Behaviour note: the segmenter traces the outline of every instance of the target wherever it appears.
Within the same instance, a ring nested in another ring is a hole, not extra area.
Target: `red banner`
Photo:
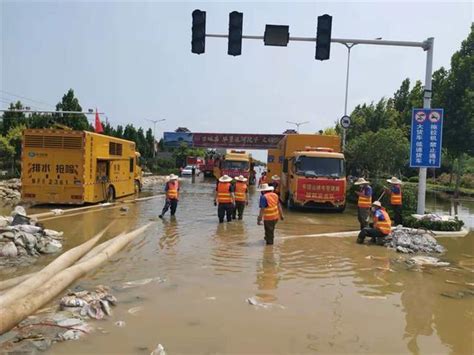
[[[193,133],[193,146],[196,147],[219,148],[237,148],[260,149],[268,149],[277,148],[278,144],[284,135],[254,134],[234,134],[212,133]]]
[[[345,180],[322,179],[318,179],[300,178],[297,184],[297,201],[307,201],[309,200],[319,202],[325,202],[330,201],[343,200],[345,195]]]

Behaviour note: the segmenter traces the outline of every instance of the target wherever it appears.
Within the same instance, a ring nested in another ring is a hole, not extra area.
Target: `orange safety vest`
[[[362,195],[363,196],[359,196],[358,201],[358,207],[363,208],[370,208],[372,203],[372,196],[368,196]],[[362,190],[361,191],[362,193]]]
[[[166,184],[168,184],[168,189],[166,192],[166,197],[169,199],[174,199],[178,200],[179,194],[179,182],[177,181],[170,181]]]
[[[279,199],[278,195],[272,192],[269,192],[264,195],[265,199],[266,197],[267,205],[268,205],[264,210],[263,219],[269,221],[277,220],[281,217],[280,216],[278,208]]]
[[[227,182],[226,183],[220,182],[218,183],[217,194],[217,201],[220,203],[231,203],[232,201],[230,190],[231,183]]]
[[[247,184],[243,182],[236,182],[235,189],[235,201],[244,202],[246,201]]]
[[[390,218],[388,214],[384,208],[380,209],[384,217],[384,220],[379,221],[375,214],[373,218],[374,222],[374,228],[378,230],[385,235],[386,235],[390,234],[391,230],[391,222]]]
[[[402,194],[401,187],[399,187],[400,191],[398,194],[391,191],[391,197],[390,199],[391,205],[402,205]]]

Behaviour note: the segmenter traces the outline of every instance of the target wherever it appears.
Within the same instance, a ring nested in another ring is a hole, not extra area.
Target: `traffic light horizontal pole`
[[[419,42],[411,41],[404,41],[382,40],[351,39],[336,38],[332,38],[330,42],[336,43],[345,44],[358,44],[377,45],[392,46],[415,47],[419,47],[425,50],[429,49],[430,45],[428,41]],[[312,42],[316,42],[316,37],[292,37],[290,36],[289,40],[291,41]],[[262,36],[243,35],[242,39],[251,39],[262,40],[265,38]],[[228,38],[228,35],[222,34],[206,34],[206,37],[217,38]]]

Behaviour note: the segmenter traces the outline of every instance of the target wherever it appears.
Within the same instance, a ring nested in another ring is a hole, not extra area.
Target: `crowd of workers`
[[[391,186],[385,189],[383,193],[377,200],[373,201],[373,191],[369,181],[361,177],[353,184],[360,187],[356,193],[358,197],[357,207],[358,211],[357,217],[360,225],[360,231],[356,243],[363,244],[366,237],[370,237],[372,242],[383,246],[385,238],[391,231],[391,218],[379,200],[385,194],[390,195],[390,202],[394,215],[394,225],[402,224],[402,192],[401,188],[402,182],[396,177],[386,180]],[[243,175],[234,178],[224,175],[218,179],[215,190],[214,199],[214,206],[216,206],[219,223],[230,222],[235,219],[242,220],[245,208],[249,202],[249,194],[247,180]],[[257,189],[261,194],[259,202],[260,211],[256,221],[259,226],[263,222],[265,233],[265,240],[268,246],[274,244],[274,233],[277,222],[284,219],[280,198],[280,178],[276,174],[269,179],[264,171],[259,180]],[[172,174],[168,177],[165,187],[166,198],[164,207],[159,217],[162,218],[169,209],[172,217],[175,215],[178,203],[180,186],[177,175]],[[368,223],[372,214],[373,222]]]

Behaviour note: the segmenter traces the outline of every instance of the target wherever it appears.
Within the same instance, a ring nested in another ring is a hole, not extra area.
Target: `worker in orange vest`
[[[395,177],[393,177],[390,179],[385,180],[391,184],[390,188],[385,188],[385,192],[390,196],[390,202],[392,209],[394,212],[394,225],[403,225],[402,212],[402,191],[401,189],[402,181]]]
[[[360,178],[353,184],[360,187],[359,191],[355,191],[358,196],[358,220],[360,224],[360,229],[367,227],[370,216],[370,211],[372,200],[372,188],[369,182],[363,178]]]
[[[391,221],[389,216],[385,209],[381,205],[380,201],[376,201],[372,203],[373,221],[373,225],[370,227],[366,227],[360,231],[356,242],[363,245],[365,237],[371,237],[371,241],[379,245],[383,245],[385,241],[385,237],[390,234],[391,230]]]
[[[248,205],[249,196],[248,189],[247,180],[244,176],[240,175],[241,176],[235,177],[234,196],[235,194],[235,207],[233,213],[233,219],[235,219],[237,215],[239,220],[243,220],[243,213],[246,205]]]
[[[166,195],[165,204],[159,218],[163,218],[164,215],[170,208],[171,212],[171,216],[175,215],[178,203],[180,186],[179,185],[178,176],[172,174],[168,176],[167,181],[165,185],[165,191]]]
[[[224,217],[226,217],[228,223],[232,221],[232,215],[235,205],[235,201],[234,190],[231,183],[233,179],[227,175],[223,175],[225,176],[220,177],[217,184],[214,199],[214,205],[218,207],[218,213],[219,223],[224,223]]]
[[[261,173],[261,176],[259,180],[258,184],[259,188],[262,184],[266,184],[268,181],[267,173],[265,171]]]
[[[260,209],[259,215],[257,219],[257,224],[260,225],[263,221],[265,232],[265,240],[267,245],[274,245],[274,232],[277,222],[284,219],[281,206],[278,195],[273,192],[274,188],[265,183],[257,190],[262,192],[259,205]]]

